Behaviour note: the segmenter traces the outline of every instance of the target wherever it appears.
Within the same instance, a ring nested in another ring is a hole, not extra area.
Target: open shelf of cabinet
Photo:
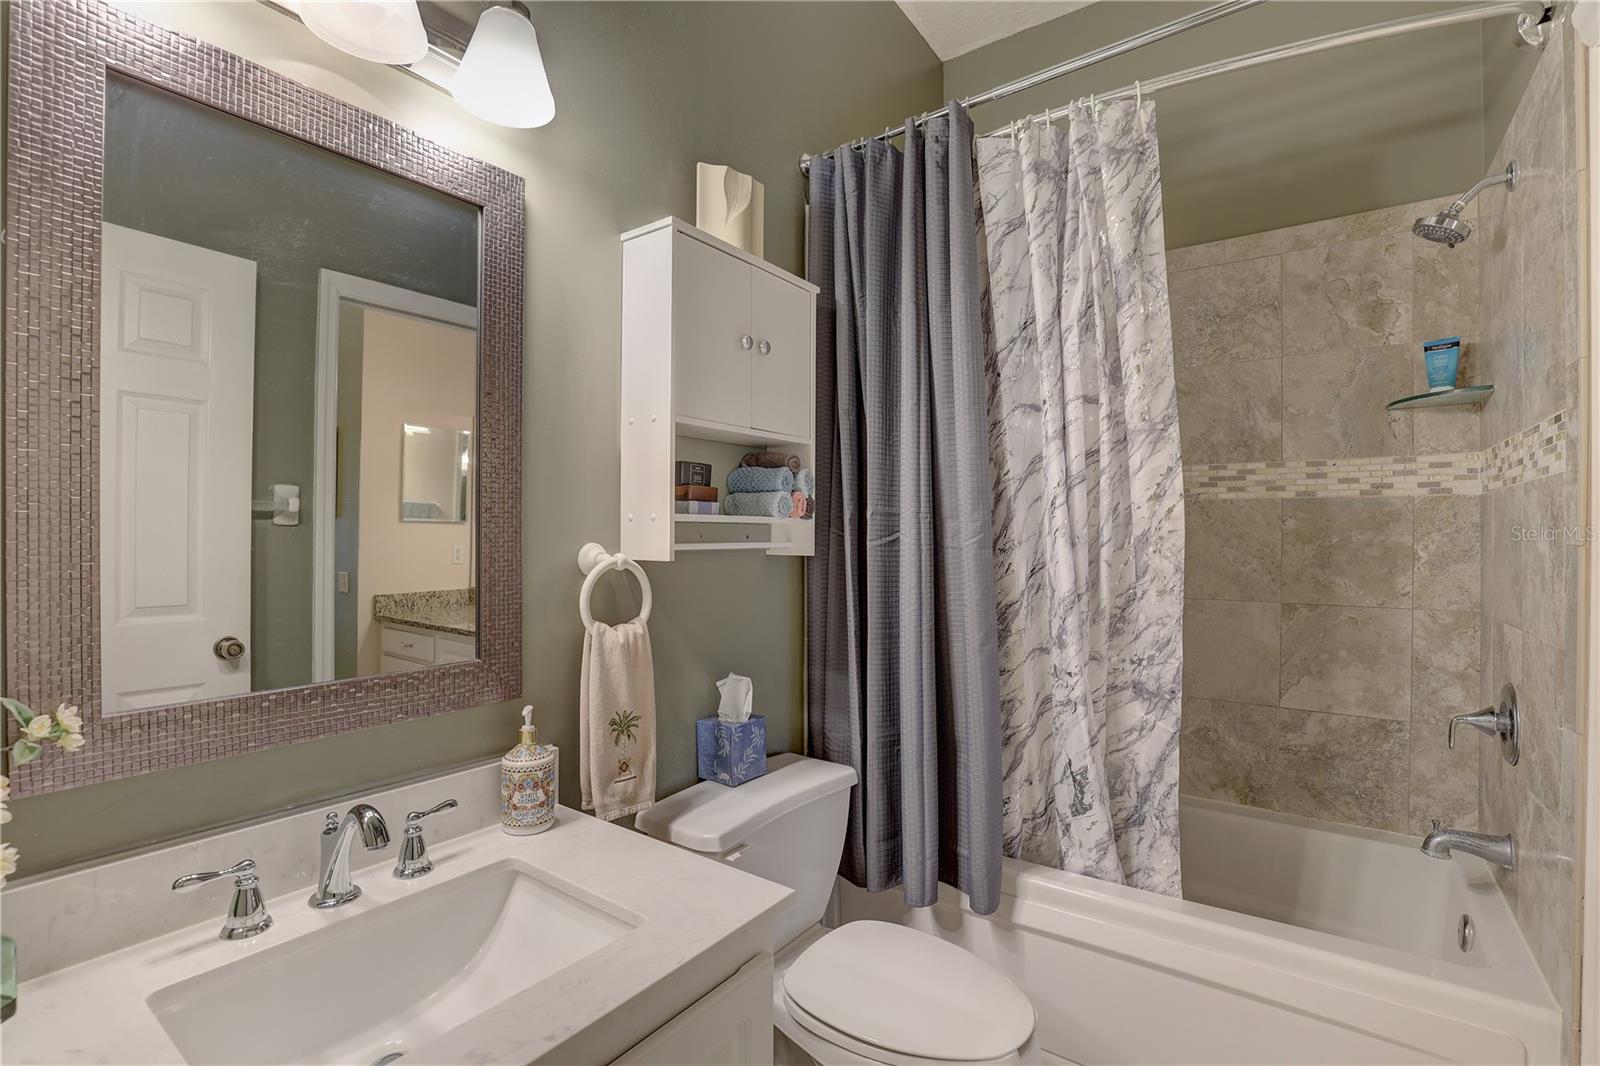
[[[803,467],[814,467],[815,286],[678,219],[668,218],[623,234],[621,381],[621,553],[640,561],[671,561],[678,551],[763,551],[770,555],[813,556],[815,522],[799,519],[674,513],[675,469],[680,460],[707,464],[712,468],[711,484],[724,493],[729,471],[750,451],[778,451],[797,456]]]

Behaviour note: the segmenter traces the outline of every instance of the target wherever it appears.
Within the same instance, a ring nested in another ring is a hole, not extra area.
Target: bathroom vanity
[[[325,911],[307,905],[317,866],[317,837],[327,810],[350,807],[348,800],[58,875],[15,883],[6,889],[6,929],[20,940],[25,967],[16,1015],[4,1024],[7,1066],[36,1063],[447,1062],[771,1062],[772,925],[790,890],[564,807],[553,830],[530,838],[505,835],[498,827],[497,766],[488,764],[361,798],[381,811],[395,837],[386,849],[351,853],[360,899]],[[232,878],[181,895],[168,890],[174,877],[254,857],[273,923],[264,932],[236,942],[218,938]],[[411,881],[392,876],[404,815],[449,797],[461,806],[427,822],[434,871]]]

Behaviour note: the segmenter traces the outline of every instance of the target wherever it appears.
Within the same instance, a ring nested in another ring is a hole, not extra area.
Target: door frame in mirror
[[[86,746],[76,753],[53,752],[10,772],[13,794],[27,797],[517,697],[521,691],[521,549],[524,179],[425,139],[413,131],[218,48],[152,24],[97,0],[23,0],[10,4],[7,139],[4,507],[5,683],[9,696],[45,709],[64,699],[82,708]],[[348,679],[109,716],[101,715],[98,470],[101,249],[105,84],[108,73],[132,78],[476,205],[480,220],[477,548],[480,563],[478,659],[401,673]]]
[[[314,452],[316,468],[312,515],[335,514],[337,482],[338,363],[340,305],[344,301],[477,331],[480,325],[478,309],[401,287],[326,269],[319,271],[317,327]],[[335,537],[333,524],[313,520],[312,677],[317,683],[334,679],[335,580]]]

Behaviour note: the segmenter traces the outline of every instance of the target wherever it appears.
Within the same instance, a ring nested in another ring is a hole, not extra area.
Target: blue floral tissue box
[[[766,773],[766,729],[764,716],[753,715],[749,720],[737,723],[725,722],[715,717],[696,720],[698,777],[735,787]]]

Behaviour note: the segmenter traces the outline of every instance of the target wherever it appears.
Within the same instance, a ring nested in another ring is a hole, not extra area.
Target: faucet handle
[[[429,873],[434,867],[432,860],[428,857],[424,840],[422,822],[426,817],[458,806],[458,802],[452,797],[424,811],[410,811],[406,818],[406,826],[402,842],[400,855],[392,872],[395,878],[407,880],[417,878]]]
[[[255,864],[253,859],[246,858],[223,870],[186,874],[176,879],[171,886],[173,891],[183,891],[225,876],[236,876],[236,888],[245,888],[257,881],[255,874]]]
[[[1431,821],[1432,832],[1440,832],[1444,827],[1441,819],[1437,818],[1433,818]]]
[[[273,920],[266,907],[253,859],[246,858],[223,870],[187,874],[175,880],[172,885],[173,891],[185,891],[224,876],[235,876],[233,898],[219,934],[223,940],[239,940],[256,936],[271,927]]]
[[[424,811],[413,811],[408,813],[406,817],[406,827],[408,833],[413,831],[413,827],[417,827],[415,831],[420,832],[420,822],[425,818],[443,811],[458,807],[458,801],[452,798],[441,802]]]

